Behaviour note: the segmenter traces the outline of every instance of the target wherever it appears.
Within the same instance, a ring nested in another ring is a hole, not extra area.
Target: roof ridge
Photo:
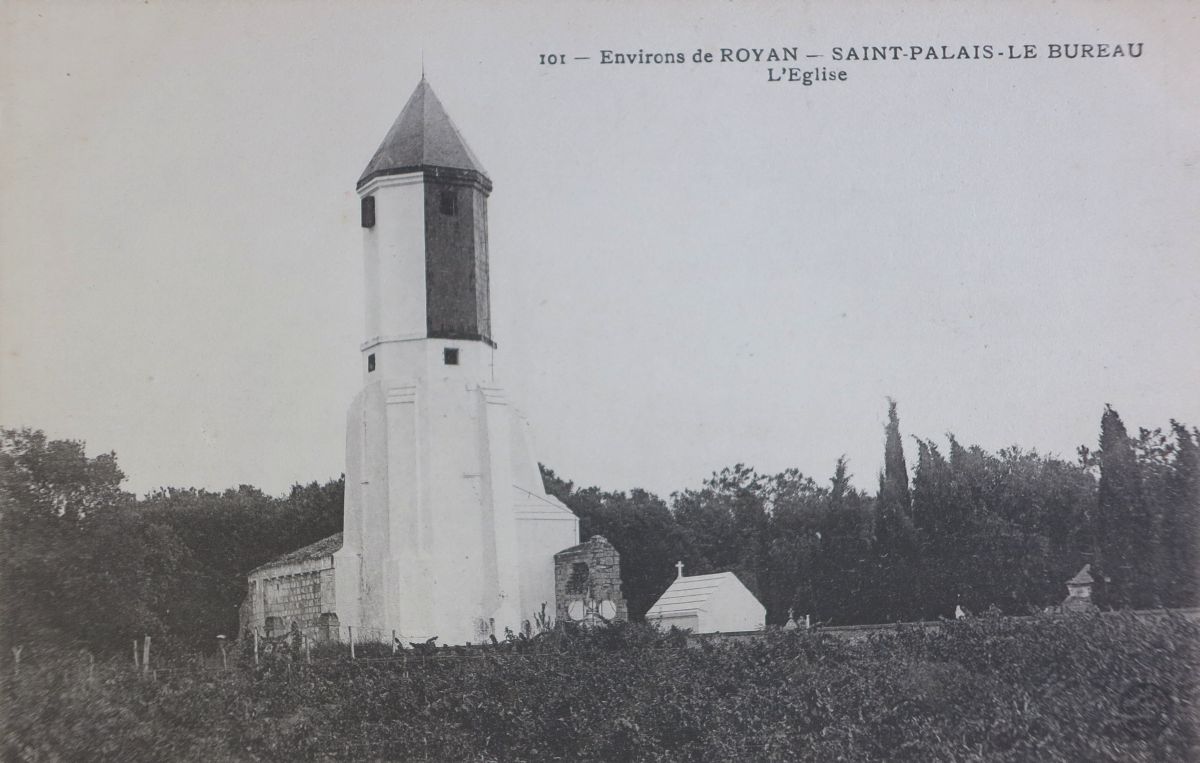
[[[343,532],[340,531],[331,535],[301,547],[278,556],[252,569],[249,574],[265,569],[290,564],[299,563],[332,555],[343,546]],[[331,547],[336,539],[336,547]]]

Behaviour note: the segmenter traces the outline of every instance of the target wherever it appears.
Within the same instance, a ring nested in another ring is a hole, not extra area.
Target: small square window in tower
[[[373,228],[376,222],[375,211],[375,196],[368,195],[361,199],[361,227],[366,228]]]
[[[459,365],[459,350],[456,348],[444,348],[444,365]]]
[[[376,357],[374,353],[368,355],[367,364],[367,368],[368,372],[373,372],[376,367]]]
[[[439,207],[441,214],[446,215],[453,216],[457,215],[457,196],[455,191],[451,190],[441,190],[439,198]]]

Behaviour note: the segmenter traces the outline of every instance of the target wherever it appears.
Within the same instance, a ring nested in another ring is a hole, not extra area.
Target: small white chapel
[[[766,609],[732,571],[684,577],[682,562],[677,562],[677,577],[646,613],[645,621],[666,630],[672,626],[698,634],[743,632],[765,629]]]

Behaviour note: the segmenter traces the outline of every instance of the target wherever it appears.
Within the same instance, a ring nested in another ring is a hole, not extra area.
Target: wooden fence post
[[[256,667],[259,663],[259,634],[258,629],[259,628],[255,627],[254,634],[254,660]]]
[[[347,626],[348,628],[349,637],[350,655],[352,660],[356,659],[355,652],[353,633],[353,626]]]
[[[397,641],[396,632],[393,628],[392,633],[391,651],[394,656],[397,650]]]
[[[137,670],[139,666],[139,659],[138,640],[135,638],[133,641],[133,663],[135,667],[135,670]]]
[[[305,656],[306,664],[311,664],[311,645],[309,637],[305,634],[304,638]]]
[[[143,647],[142,674],[149,672],[151,643],[151,637],[148,635],[144,637]]]
[[[11,651],[12,651],[14,658],[14,677],[19,677],[20,669],[20,657],[23,650],[23,645],[13,646]]]

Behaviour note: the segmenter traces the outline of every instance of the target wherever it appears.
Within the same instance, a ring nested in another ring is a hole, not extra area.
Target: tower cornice
[[[390,335],[371,337],[360,344],[360,351],[365,352],[381,345],[396,343],[437,340],[460,341],[479,341],[494,349],[498,349],[498,344],[491,339],[476,333],[454,332],[437,332],[433,334]]]
[[[369,195],[377,188],[385,184],[386,179],[407,176],[414,176],[413,181],[417,179],[423,180],[427,178],[450,184],[469,186],[477,188],[486,195],[490,195],[494,184],[485,174],[472,170],[466,170],[429,165],[414,165],[378,170],[362,178],[358,183],[356,189],[359,196]]]
[[[424,181],[424,173],[419,168],[403,173],[394,173],[386,175],[378,175],[359,185],[356,190],[360,198],[369,195],[383,188],[422,185]]]

